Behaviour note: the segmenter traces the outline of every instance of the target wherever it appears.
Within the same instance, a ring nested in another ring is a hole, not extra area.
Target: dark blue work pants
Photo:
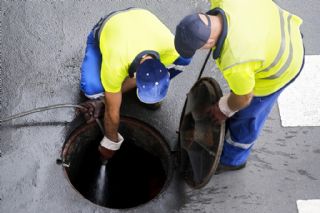
[[[303,63],[299,73],[298,73],[294,79],[293,79],[281,89],[267,96],[259,97],[254,97],[251,102],[249,106],[241,110],[228,119],[226,123],[226,134],[222,154],[220,159],[220,163],[224,165],[234,166],[238,166],[243,164],[246,162],[251,150],[263,127],[263,126],[277,99],[283,90],[297,78],[303,68],[304,62]]]

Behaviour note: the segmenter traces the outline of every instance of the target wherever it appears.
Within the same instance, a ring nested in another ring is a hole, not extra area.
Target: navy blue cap
[[[201,48],[208,40],[210,36],[211,32],[211,23],[209,18],[208,15],[204,14],[208,20],[208,25],[207,25],[203,22],[199,16],[198,12],[197,14],[188,15],[177,25],[176,30],[175,40],[174,41],[177,52],[183,57],[188,58],[192,57],[195,53],[197,49]]]
[[[139,100],[145,103],[151,104],[159,102],[164,99],[167,93],[169,86],[170,80],[170,76],[166,68],[159,60],[155,59],[148,59],[138,66],[136,74],[137,94]]]

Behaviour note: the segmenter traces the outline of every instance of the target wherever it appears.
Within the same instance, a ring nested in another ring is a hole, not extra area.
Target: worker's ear
[[[215,39],[211,38],[209,38],[207,42],[207,43],[211,43],[215,42]]]
[[[200,48],[203,49],[209,49],[214,47],[216,43],[216,40],[212,38],[209,38],[207,42]]]

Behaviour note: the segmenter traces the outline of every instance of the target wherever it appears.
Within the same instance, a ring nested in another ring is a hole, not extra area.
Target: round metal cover
[[[221,89],[218,83],[212,78],[205,77],[197,81],[189,91],[180,122],[179,138],[180,144],[180,168],[184,178],[189,185],[194,188],[200,188],[207,184],[217,168],[222,150],[225,131],[225,124],[216,124],[210,116],[207,116],[206,112],[208,108],[218,101],[222,95]]]

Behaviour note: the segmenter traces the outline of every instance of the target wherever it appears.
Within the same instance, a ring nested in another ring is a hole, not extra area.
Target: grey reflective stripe
[[[266,78],[263,79],[275,79],[279,77],[287,70],[291,63],[293,58],[293,50],[291,38],[291,21],[290,23],[292,16],[293,15],[289,15],[287,19],[288,25],[288,30],[290,42],[290,46],[289,53],[288,57],[285,63],[278,72],[273,75]]]
[[[272,63],[266,68],[262,71],[269,71],[271,69],[278,63],[282,56],[285,50],[286,45],[285,38],[285,33],[284,18],[284,14],[283,10],[279,9],[280,22],[281,30],[281,41],[280,48],[276,57]]]
[[[132,8],[129,8],[117,11],[110,14],[105,17],[102,24],[101,25],[100,29],[99,27],[98,38],[100,42],[100,36],[103,29],[103,28],[108,20],[115,15],[120,13],[123,12],[135,9],[139,9],[141,8],[136,8],[130,7]]]
[[[281,36],[281,41],[279,50],[276,57],[275,58],[271,64],[267,67],[262,70],[256,72],[258,73],[262,72],[266,72],[270,70],[277,65],[284,53],[286,48],[285,30],[284,15],[284,11],[280,8],[278,9],[279,13],[280,20]],[[240,64],[248,62],[261,61],[261,59],[254,59],[249,61],[243,62],[240,63]],[[223,69],[226,70],[238,64],[233,64]],[[291,14],[290,17],[291,19]]]
[[[225,141],[229,144],[236,147],[243,149],[248,149],[256,142],[253,142],[249,144],[245,144],[237,142],[236,142],[231,139],[230,132],[228,131],[225,137]]]
[[[277,55],[274,60],[268,67],[263,70],[262,70],[257,73],[262,72],[266,72],[273,68],[276,64],[277,65],[283,54],[285,50],[286,45],[285,38],[285,33],[284,18],[284,14],[283,10],[279,8],[280,23],[281,31],[281,41],[280,48],[277,54]]]
[[[224,68],[223,71],[227,70],[231,68],[240,64],[243,64],[251,62],[260,62],[264,60],[260,59],[251,59],[253,60],[244,61],[237,63],[235,63],[231,65]]]

